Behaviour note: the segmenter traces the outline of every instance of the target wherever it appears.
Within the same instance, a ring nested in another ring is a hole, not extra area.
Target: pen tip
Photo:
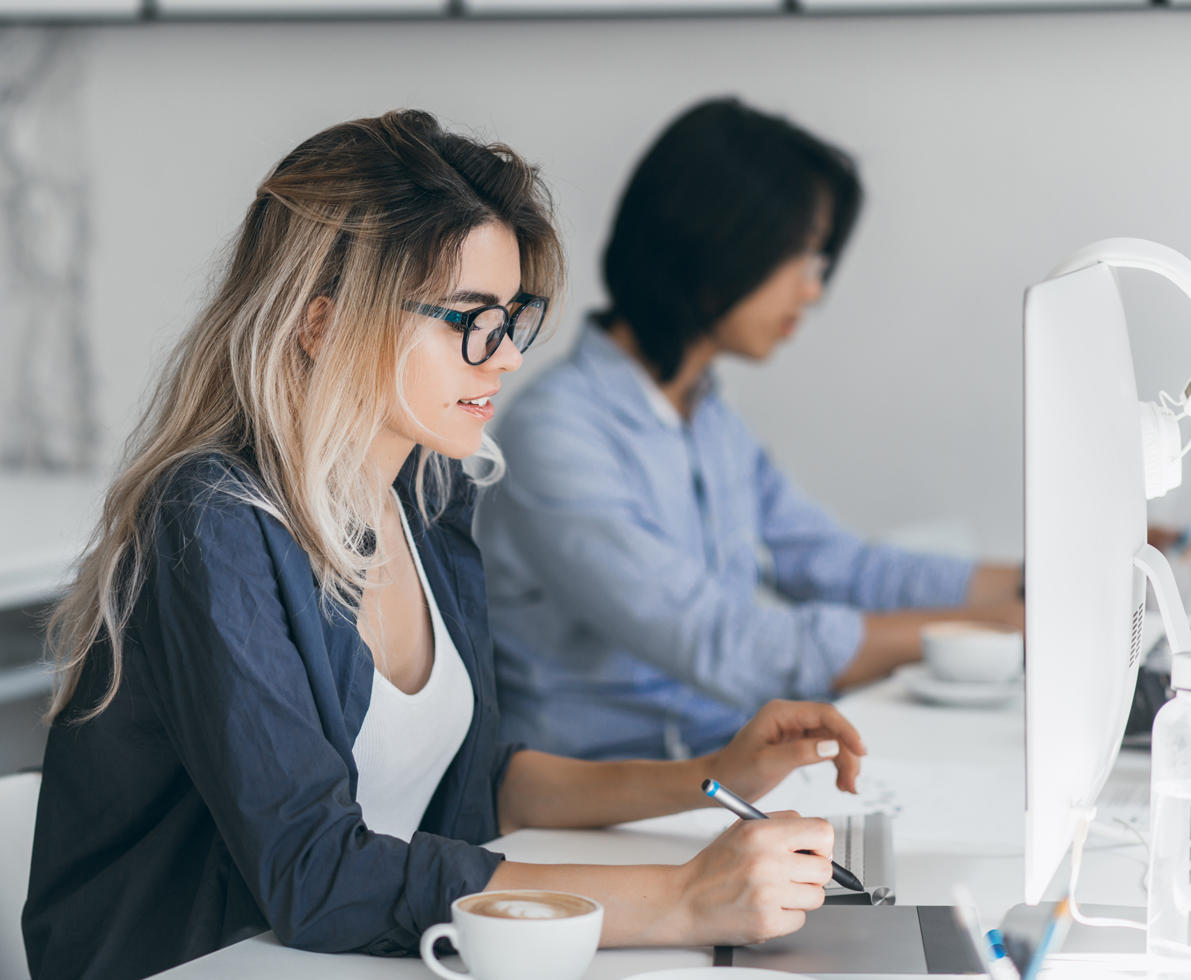
[[[707,795],[712,795],[718,788],[718,783],[714,780],[709,778],[702,781],[702,791]]]

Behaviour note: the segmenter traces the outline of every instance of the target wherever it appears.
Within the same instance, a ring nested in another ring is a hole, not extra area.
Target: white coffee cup
[[[477,893],[459,898],[451,904],[452,922],[434,925],[421,935],[420,950],[423,961],[436,975],[445,978],[472,978],[476,980],[581,980],[596,951],[602,927],[603,908],[596,900],[565,892],[523,889]],[[448,938],[459,952],[469,972],[463,973],[449,969],[438,961],[433,950],[436,940]]]
[[[968,683],[1007,683],[1020,675],[1023,664],[1022,633],[1011,629],[970,622],[939,622],[924,627],[921,634],[921,647],[924,662],[930,671],[941,680]]]

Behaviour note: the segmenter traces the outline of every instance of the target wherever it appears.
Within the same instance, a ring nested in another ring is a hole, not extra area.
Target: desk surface
[[[96,474],[46,475],[4,473],[0,478],[0,607],[23,605],[50,598],[61,588],[70,566],[81,551],[98,516],[103,486],[102,477]]]
[[[997,709],[951,709],[924,705],[911,700],[896,677],[843,699],[838,706],[860,729],[870,750],[873,787],[862,781],[862,796],[887,792],[881,781],[900,783],[894,831],[898,904],[952,904],[955,886],[965,885],[975,897],[985,923],[996,923],[1023,895],[1024,720],[1020,699]],[[595,831],[522,830],[492,843],[512,860],[532,862],[633,863],[684,862],[732,819],[718,810],[701,810]],[[268,933],[161,974],[174,980],[286,976],[288,980],[375,978],[419,980],[433,976],[417,959],[382,960],[360,955],[329,956],[285,949]],[[1078,893],[1082,903],[1144,905],[1145,854],[1142,846],[1091,840]],[[600,950],[585,980],[619,980],[645,970],[711,965],[711,949]],[[811,792],[821,801],[825,780],[794,774],[761,805],[794,807]],[[1148,766],[1148,757],[1124,755],[1118,763],[1118,777],[1135,778]],[[1067,871],[1064,864],[1051,887],[1053,898],[1061,895]],[[856,803],[840,794],[838,811]]]

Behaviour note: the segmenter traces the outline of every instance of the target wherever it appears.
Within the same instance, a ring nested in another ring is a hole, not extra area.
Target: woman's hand
[[[805,923],[805,912],[823,905],[825,883],[830,880],[833,828],[824,820],[803,818],[793,810],[772,813],[769,820],[738,821],[679,870],[680,913],[686,943],[736,945],[755,943],[796,931]]]
[[[795,768],[833,758],[837,771],[836,784],[840,790],[856,793],[856,779],[860,769],[860,759],[867,751],[857,730],[832,705],[815,702],[799,702],[775,700],[768,703],[741,729],[728,745],[704,758],[707,777],[713,778],[747,799],[754,800],[768,792]]]

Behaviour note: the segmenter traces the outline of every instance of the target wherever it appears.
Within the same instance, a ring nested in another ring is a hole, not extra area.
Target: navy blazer
[[[188,463],[170,477],[157,518],[145,579],[126,634],[123,672],[115,701],[91,722],[71,721],[106,690],[112,663],[102,643],[93,649],[71,703],[49,732],[37,819],[29,891],[22,922],[33,980],[141,978],[270,928],[288,945],[321,951],[358,951],[386,955],[414,952],[423,929],[447,918],[453,899],[485,886],[502,857],[477,845],[497,836],[496,794],[514,747],[497,742],[498,723],[482,564],[469,532],[475,491],[456,465],[453,494],[442,517],[427,526],[412,499],[415,454],[395,483],[439,610],[471,678],[475,702],[471,727],[410,841],[371,832],[355,798],[357,774],[351,751],[370,699],[374,664],[350,617],[323,615],[309,557],[277,519],[223,491],[251,479],[249,467],[213,455]]]

